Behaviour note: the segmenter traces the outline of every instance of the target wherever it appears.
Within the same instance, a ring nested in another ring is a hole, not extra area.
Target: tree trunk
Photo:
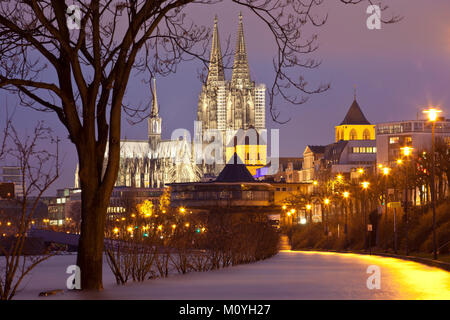
[[[103,175],[103,166],[97,165],[103,162],[102,153],[89,152],[87,147],[79,155],[80,170],[79,172],[80,184],[82,192],[81,225],[81,230],[78,251],[77,264],[81,272],[81,290],[102,290],[102,270],[104,239],[105,225],[107,210],[117,174],[107,181]],[[112,167],[118,166],[119,156],[118,152],[108,152],[109,159],[108,164]],[[101,161],[97,159],[101,158]]]
[[[103,205],[97,196],[99,193],[98,191],[90,194],[89,191],[83,190],[81,234],[78,247],[77,264],[81,271],[81,289],[86,290],[103,290],[102,279],[102,272],[103,252],[106,211],[106,206]]]

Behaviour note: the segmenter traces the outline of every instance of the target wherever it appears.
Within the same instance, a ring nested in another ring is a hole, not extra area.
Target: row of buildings
[[[361,168],[373,170],[379,166],[384,166],[392,167],[401,156],[401,148],[407,146],[413,148],[413,153],[431,149],[432,124],[427,119],[406,120],[402,121],[372,124],[368,121],[358,103],[355,95],[353,102],[350,107],[342,122],[335,127],[335,141],[327,145],[307,145],[301,157],[279,158],[280,168],[277,174],[271,177],[276,181],[284,181],[289,183],[298,182],[310,183],[320,178],[320,174],[327,171],[333,174],[347,175],[349,178]],[[450,119],[440,118],[435,124],[435,136],[444,139],[450,146]],[[265,168],[260,168],[257,175],[263,179],[268,179]]]

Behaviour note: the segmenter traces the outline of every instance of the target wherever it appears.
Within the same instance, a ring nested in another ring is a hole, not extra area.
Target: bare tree
[[[211,30],[187,20],[184,10],[189,4],[206,5],[221,2],[220,0],[146,0],[26,0],[22,1],[1,1],[0,9],[0,87],[15,93],[19,96],[22,104],[36,110],[55,113],[68,132],[69,138],[76,148],[78,156],[80,184],[82,191],[82,224],[77,263],[81,270],[81,284],[83,289],[102,289],[102,260],[105,219],[110,196],[118,175],[122,111],[132,116],[142,111],[124,106],[123,100],[132,70],[149,72],[151,76],[168,74],[175,71],[178,64],[186,59],[199,58],[204,64],[208,63],[205,53]],[[303,68],[312,69],[320,64],[307,56],[317,50],[316,35],[306,37],[302,32],[305,25],[321,26],[325,23],[326,17],[316,18],[315,10],[323,4],[323,0],[294,1],[290,0],[236,0],[232,2],[247,8],[265,23],[272,34],[277,47],[277,54],[274,60],[275,77],[269,96],[272,119],[277,120],[279,115],[274,108],[274,97],[279,96],[295,104],[304,103],[309,94],[322,92],[328,88],[327,84],[314,88],[309,87],[299,71]],[[363,0],[341,0],[342,3],[359,3]],[[300,97],[293,96],[291,89],[296,89]],[[392,17],[388,22],[395,22],[398,17]]]
[[[58,157],[48,151],[48,146],[41,148],[40,143],[49,142],[51,130],[39,122],[31,135],[21,137],[12,125],[8,125],[8,131],[4,133],[7,137],[6,151],[9,157],[13,158],[19,165],[22,181],[21,180],[23,197],[11,200],[18,209],[12,219],[11,227],[14,231],[10,239],[4,239],[0,245],[0,252],[4,257],[0,264],[0,299],[9,300],[13,298],[25,276],[37,265],[51,256],[47,253],[28,253],[24,251],[27,240],[27,234],[32,223],[33,215],[37,210],[40,199],[43,194],[58,177]]]

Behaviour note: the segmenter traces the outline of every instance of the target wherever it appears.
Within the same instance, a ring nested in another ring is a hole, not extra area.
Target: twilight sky
[[[412,119],[429,103],[439,104],[448,118],[450,96],[450,0],[389,0],[390,10],[405,17],[399,24],[383,25],[381,30],[368,30],[366,26],[366,4],[352,6],[340,4],[333,0],[326,0],[321,12],[329,12],[329,18],[326,25],[314,30],[318,33],[320,49],[313,56],[323,62],[319,68],[304,74],[312,85],[330,81],[331,89],[320,95],[311,96],[309,101],[301,106],[293,106],[278,100],[278,109],[282,112],[281,119],[292,118],[289,123],[282,125],[274,124],[267,113],[267,128],[280,128],[280,156],[301,156],[307,144],[326,144],[334,142],[334,126],[341,122],[353,99],[353,87],[357,84],[357,99],[368,120],[375,124],[381,122]],[[238,23],[238,13],[242,11],[251,76],[256,82],[271,85],[273,78],[272,58],[275,53],[273,41],[266,26],[244,8],[225,1],[226,4],[203,6],[197,5],[189,7],[187,11],[188,17],[197,23],[212,27],[214,14],[218,15],[218,24],[223,51],[227,37],[231,35],[231,45],[234,50]],[[192,131],[201,84],[197,77],[197,71],[202,65],[198,62],[189,62],[179,66],[177,73],[157,80],[157,91],[163,125],[163,138],[169,138],[172,131],[177,128],[186,128]],[[75,149],[68,139],[66,131],[53,114],[45,114],[19,107],[14,116],[16,126],[22,129],[33,126],[37,119],[44,119],[62,139],[61,154],[63,161],[63,173],[48,194],[52,196],[57,188],[72,187],[77,158]],[[142,74],[130,79],[125,103],[150,105],[151,93],[142,80]],[[133,126],[123,121],[123,138],[146,139],[147,131],[146,121]],[[10,108],[16,104],[16,98],[0,90],[1,105],[7,101]],[[226,77],[232,77],[229,70]]]

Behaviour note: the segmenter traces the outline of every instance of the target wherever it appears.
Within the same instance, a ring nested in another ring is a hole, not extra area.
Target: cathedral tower
[[[339,125],[335,127],[335,141],[337,142],[341,140],[347,141],[352,140],[375,140],[375,125],[373,125],[367,120],[360,107],[356,99],[356,88],[355,90],[354,99],[343,121]]]
[[[154,77],[153,79],[152,97],[152,101],[151,112],[148,121],[148,137],[151,149],[155,151],[157,146],[161,139],[161,124],[162,120],[159,116],[159,108],[157,100],[156,89],[156,81]]]

